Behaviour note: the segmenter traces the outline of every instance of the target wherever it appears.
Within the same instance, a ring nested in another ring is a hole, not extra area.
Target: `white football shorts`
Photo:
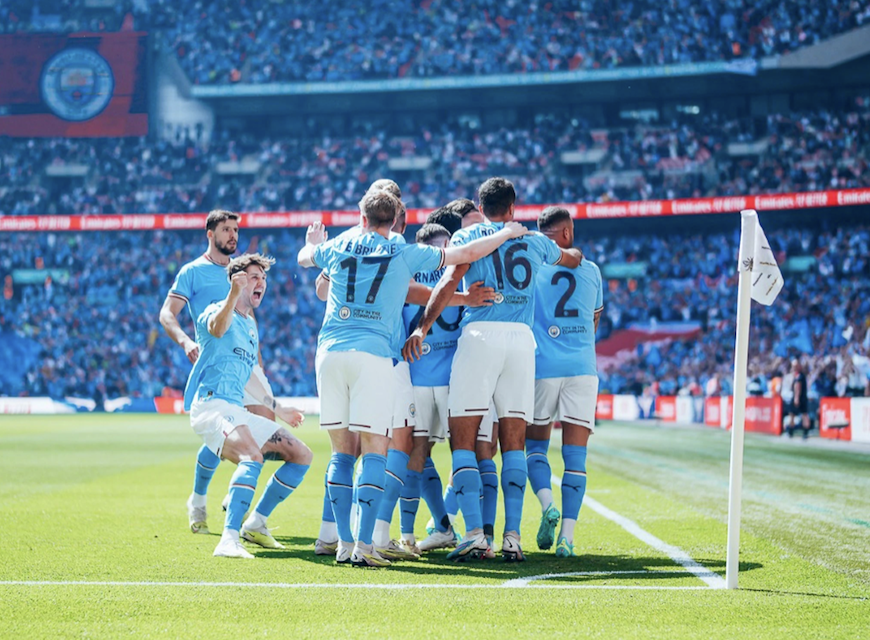
[[[413,432],[414,437],[428,437],[430,442],[440,443],[446,440],[448,432],[448,413],[447,409],[448,397],[448,386],[426,387],[418,386],[413,388],[416,406],[416,422]]]
[[[417,409],[416,408],[415,394],[411,379],[409,363],[405,361],[401,361],[393,366],[395,379],[394,403],[392,421],[392,428],[395,429],[415,426]]]
[[[535,381],[535,402],[534,425],[546,425],[558,420],[585,427],[594,432],[596,407],[599,381],[597,376],[583,375],[579,376],[539,379]]]
[[[370,433],[387,436],[391,426],[394,403],[395,374],[392,359],[358,351],[318,351],[315,362],[316,380],[321,406],[320,427],[327,430],[344,428],[363,433]]]
[[[454,357],[450,381],[448,407],[451,416],[484,416],[493,402],[498,418],[518,418],[531,421],[534,408],[535,341],[531,329],[523,323],[491,322],[473,322],[463,328]]]
[[[257,445],[261,449],[272,436],[281,426],[277,423],[264,417],[253,414],[243,407],[218,398],[195,400],[191,406],[190,417],[191,425],[194,431],[211,451],[220,458],[226,437],[237,427],[245,424],[249,429]]]

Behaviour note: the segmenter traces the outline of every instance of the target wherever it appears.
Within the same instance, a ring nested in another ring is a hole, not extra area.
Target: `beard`
[[[227,256],[231,256],[236,250],[236,243],[234,242],[232,243],[232,247],[231,249],[229,243],[225,244],[222,244],[216,240],[215,244],[216,248],[222,253]]]

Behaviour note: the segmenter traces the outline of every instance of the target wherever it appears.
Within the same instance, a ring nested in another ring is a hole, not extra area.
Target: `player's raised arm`
[[[486,256],[494,251],[509,239],[518,238],[531,233],[526,227],[519,223],[511,221],[504,224],[504,228],[492,235],[478,239],[461,246],[454,246],[446,248],[444,257],[446,265],[452,265],[469,264]]]
[[[165,299],[159,314],[159,320],[165,331],[170,338],[184,350],[185,354],[191,363],[195,363],[199,355],[199,347],[195,341],[189,337],[181,327],[177,317],[187,302],[179,297],[169,294]]]
[[[207,327],[210,334],[217,338],[221,338],[229,328],[233,319],[234,308],[236,303],[247,285],[247,273],[244,271],[240,271],[232,275],[231,282],[231,289],[226,299],[220,303],[220,309],[208,319]]]
[[[308,268],[317,266],[314,261],[313,256],[314,247],[326,241],[328,234],[322,222],[316,222],[309,226],[306,235],[306,243],[298,253],[297,260],[300,266]]]
[[[432,325],[442,312],[455,292],[459,284],[469,268],[469,264],[463,264],[456,266],[449,266],[435,287],[416,328],[406,342],[402,351],[404,359],[411,362],[422,357],[422,342]],[[449,247],[446,251],[451,251]]]

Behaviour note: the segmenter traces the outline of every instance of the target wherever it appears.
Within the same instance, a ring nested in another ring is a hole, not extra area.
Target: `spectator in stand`
[[[745,119],[726,122],[716,114],[658,125],[638,125],[592,137],[592,123],[575,118],[538,114],[529,125],[484,128],[478,123],[449,121],[410,137],[387,131],[343,136],[321,133],[312,137],[266,138],[218,132],[212,140],[149,141],[144,138],[102,139],[0,139],[0,215],[189,212],[227,206],[239,211],[262,211],[352,208],[373,175],[388,175],[390,158],[421,157],[431,160],[428,168],[408,172],[404,190],[408,207],[434,207],[456,198],[466,198],[483,178],[495,174],[511,176],[522,201],[531,204],[562,202],[662,199],[870,187],[870,97],[864,97],[837,111],[821,110],[772,116],[761,122]],[[579,179],[560,161],[563,151],[604,151],[593,175]],[[261,166],[256,176],[247,177],[217,174],[219,162],[253,160]],[[89,168],[88,178],[59,182],[45,175],[47,166],[79,165]],[[758,156],[731,157],[725,152],[730,141],[764,141],[768,148]],[[634,171],[629,186],[619,177]]]

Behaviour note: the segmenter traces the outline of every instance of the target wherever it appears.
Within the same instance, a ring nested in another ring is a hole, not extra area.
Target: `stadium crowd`
[[[69,272],[38,285],[15,285],[14,294],[0,300],[0,326],[41,344],[38,364],[25,373],[22,391],[29,395],[104,397],[161,395],[166,388],[182,390],[190,366],[186,358],[160,327],[156,315],[179,267],[205,250],[202,233],[161,231],[75,234],[0,234],[0,280],[18,268],[62,269]],[[599,365],[602,392],[641,394],[648,387],[661,394],[699,394],[708,389],[729,393],[735,331],[736,285],[732,272],[738,241],[737,234],[679,235],[631,235],[584,239],[582,223],[576,237],[586,256],[604,267],[621,263],[646,263],[646,276],[632,280],[610,278],[605,296],[605,308],[598,334],[599,341],[634,324],[697,323],[702,332],[697,339],[642,344],[634,353]],[[803,358],[813,395],[865,394],[870,372],[870,227],[839,227],[831,230],[785,229],[768,234],[780,262],[804,256],[806,271],[786,270],[786,287],[772,308],[757,308],[753,315],[751,358],[753,377],[768,382],[787,367],[787,358]],[[277,394],[290,396],[314,396],[314,346],[325,306],[316,299],[312,274],[297,267],[294,258],[303,241],[302,230],[243,231],[239,249],[269,253],[279,260],[269,277],[269,300],[258,316],[266,372]],[[14,362],[0,365],[14,371]]]
[[[373,130],[344,136],[327,133],[289,138],[262,138],[223,131],[207,141],[151,142],[145,139],[0,139],[0,214],[181,212],[202,211],[221,206],[240,211],[351,209],[373,176],[396,174],[389,161],[422,158],[429,166],[402,173],[408,207],[435,207],[456,197],[467,197],[487,175],[504,175],[514,180],[521,203],[633,200],[752,194],[870,186],[870,97],[858,97],[844,110],[819,110],[773,115],[761,120],[744,119],[726,120],[715,113],[662,124],[638,124],[626,128],[595,129],[590,122],[573,117],[539,114],[529,126],[488,128],[478,120],[454,120],[409,136]],[[253,160],[260,164],[255,175],[218,173],[219,162]],[[83,178],[47,177],[46,171],[71,165],[84,165],[90,172]],[[564,152],[599,152],[583,169],[562,162]],[[761,144],[756,152],[736,156],[728,152],[733,143]]]
[[[317,4],[291,0],[280,2],[260,0],[175,3],[167,1],[123,0],[91,7],[81,0],[9,1],[0,6],[0,28],[7,32],[140,29],[165,31],[167,45],[174,51],[192,82],[199,84],[336,81],[387,78],[495,74],[661,65],[764,57],[793,51],[869,22],[870,4],[865,0],[830,0],[814,3],[799,3],[782,0],[722,0],[710,3],[687,0],[616,2],[612,0],[552,1],[547,3],[487,0],[460,3],[434,0],[408,2],[331,0],[327,13]]]

